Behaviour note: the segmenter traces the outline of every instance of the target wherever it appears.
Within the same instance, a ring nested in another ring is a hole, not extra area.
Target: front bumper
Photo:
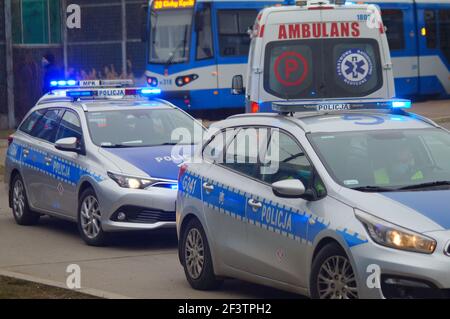
[[[378,245],[370,241],[366,244],[355,247],[351,249],[358,279],[359,297],[364,299],[381,298],[437,298],[441,297],[446,298],[450,298],[450,257],[444,254],[444,249],[450,236],[447,232],[442,232],[438,235],[433,237],[438,240],[438,245],[434,253],[430,255],[403,251],[392,249]]]
[[[151,230],[163,228],[176,228],[175,217],[175,207],[177,191],[165,188],[153,187],[143,190],[137,190],[121,188],[112,180],[106,180],[99,184],[96,191],[101,208],[102,216],[102,227],[105,232],[130,231],[133,230]],[[124,212],[126,216],[126,220],[119,220],[117,216],[119,212]],[[147,212],[147,215],[138,215],[145,217],[136,218],[138,212]],[[154,212],[158,213],[152,214]]]

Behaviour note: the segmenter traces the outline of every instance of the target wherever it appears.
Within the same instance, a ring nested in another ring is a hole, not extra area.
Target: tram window
[[[437,46],[437,22],[436,15],[434,10],[425,10],[424,13],[425,22],[426,34],[426,44],[427,48],[431,49],[435,49]]]
[[[196,26],[197,30],[197,42],[196,59],[199,60],[205,59],[212,58],[214,54],[212,35],[211,20],[211,9],[208,5],[206,8],[198,13],[198,17],[199,19],[195,22],[201,24],[201,26]]]
[[[218,10],[219,30],[219,37],[220,55],[225,57],[240,56],[247,56],[249,51],[250,42],[250,38],[247,32],[248,29],[253,25],[257,15],[257,10]]]
[[[401,50],[405,48],[404,23],[404,15],[402,10],[387,9],[382,11],[382,16],[384,24],[387,29],[386,33],[389,44],[390,50]]]
[[[448,62],[450,62],[450,40],[449,42],[450,36],[450,10],[448,9],[446,10],[440,10],[439,13],[439,24],[440,44],[440,48],[442,51]]]

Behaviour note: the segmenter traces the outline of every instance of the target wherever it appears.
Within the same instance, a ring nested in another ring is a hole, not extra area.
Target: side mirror
[[[241,75],[235,75],[232,79],[232,94],[235,95],[239,95],[244,94],[243,76]]]
[[[63,138],[56,141],[55,145],[56,149],[63,151],[73,152],[80,153],[80,149],[79,144],[77,138],[73,137],[69,137],[67,138]]]
[[[273,191],[276,196],[288,198],[299,198],[306,194],[306,190],[304,185],[300,180],[296,179],[286,179],[288,180],[284,180],[273,183],[272,186]]]
[[[147,18],[148,12],[148,5],[142,5],[141,8],[141,17],[140,25],[141,41],[145,43],[146,42],[147,42],[149,37],[148,36],[147,28],[148,22],[148,16]]]

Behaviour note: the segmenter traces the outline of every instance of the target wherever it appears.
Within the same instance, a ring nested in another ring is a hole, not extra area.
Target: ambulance
[[[294,5],[269,7],[262,10],[258,15],[250,37],[252,36],[246,80],[241,74],[233,77],[232,94],[246,94],[246,113],[272,112],[272,103],[287,101],[368,98],[368,99],[391,98],[395,96],[393,71],[387,39],[378,6],[370,4],[355,4],[340,0],[332,1],[315,0],[311,1],[297,1]]]

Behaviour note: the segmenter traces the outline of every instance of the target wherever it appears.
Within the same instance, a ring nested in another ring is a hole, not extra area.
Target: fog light
[[[122,221],[126,220],[126,214],[122,212],[119,212],[117,216],[117,219],[120,221]]]

